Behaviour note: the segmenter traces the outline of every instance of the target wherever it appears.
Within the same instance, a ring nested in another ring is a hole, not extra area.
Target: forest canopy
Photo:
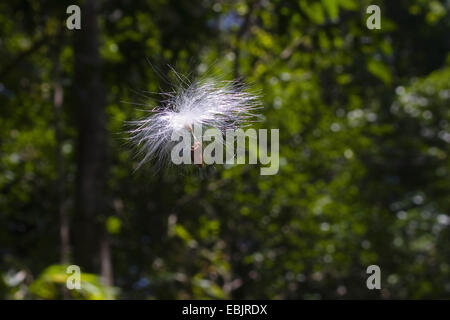
[[[320,0],[190,0],[0,1],[0,299],[251,299],[450,298],[450,84],[450,2],[443,0]],[[224,80],[241,80],[261,96],[262,120],[251,127],[279,130],[280,160],[277,175],[260,175],[261,165],[210,165],[185,171],[174,168],[156,170],[150,162],[137,169],[140,159],[127,142],[126,122],[143,118],[163,101],[158,93],[170,91],[177,80],[173,69],[192,80],[209,74]],[[74,3],[81,8],[81,29],[68,30],[66,8]],[[366,267],[377,264],[381,270],[381,290],[368,290]],[[81,290],[67,290],[68,265],[80,266]],[[368,5],[380,6],[381,29],[370,29],[366,27]]]

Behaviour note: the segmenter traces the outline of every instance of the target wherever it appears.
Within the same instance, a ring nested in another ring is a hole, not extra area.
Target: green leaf
[[[343,8],[349,10],[353,10],[351,11],[357,10],[358,6],[357,2],[354,0],[339,0],[339,5]]]
[[[117,234],[120,232],[121,226],[122,224],[120,219],[116,217],[112,216],[110,216],[106,221],[106,225],[107,231],[111,234]]]
[[[386,84],[390,84],[392,79],[391,78],[391,74],[389,69],[385,64],[378,60],[372,59],[368,61],[367,66],[368,71],[381,80]]]
[[[339,9],[338,0],[322,0],[322,3],[330,18],[330,19],[335,20],[337,19],[339,13]]]

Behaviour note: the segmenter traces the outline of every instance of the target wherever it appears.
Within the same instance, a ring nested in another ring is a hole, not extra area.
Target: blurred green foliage
[[[83,290],[63,293],[62,286],[68,277],[60,260],[58,193],[64,191],[63,208],[68,212],[72,226],[79,219],[74,196],[77,172],[76,118],[77,106],[73,104],[73,32],[65,29],[66,7],[76,1],[28,1],[0,2],[0,297],[15,299],[47,299],[69,297],[77,299],[142,298],[219,298],[307,299],[330,298],[450,298],[450,182],[449,178],[450,110],[449,1],[263,0],[235,1],[205,0],[100,1],[99,15],[102,65],[102,80],[106,89],[109,140],[108,211],[100,213],[110,237],[115,289],[105,285],[98,275],[82,272]],[[213,74],[228,79],[240,77],[262,92],[264,121],[257,126],[280,129],[280,172],[274,176],[260,176],[258,166],[238,165],[227,168],[216,166],[183,174],[168,170],[156,172],[149,165],[134,172],[138,161],[125,143],[124,121],[142,117],[146,113],[123,101],[144,102],[153,108],[159,100],[140,97],[140,90],[155,92],[169,88],[164,78],[171,76],[167,64],[193,77]],[[65,94],[61,119],[55,119],[52,96],[56,61],[61,65],[61,79]],[[365,269],[373,263],[382,267],[382,290],[367,290]],[[381,30],[367,30],[365,8],[372,3],[381,6]],[[64,185],[58,184],[56,149],[62,150]],[[55,121],[62,127],[62,145],[55,138]],[[71,235],[84,232],[72,227]]]
[[[31,294],[37,298],[46,299],[57,299],[66,285],[69,275],[66,271],[69,265],[52,265],[45,269],[36,280],[32,282],[29,288]],[[78,299],[101,300],[114,298],[115,294],[114,289],[103,285],[99,276],[93,274],[81,273],[80,276],[80,289],[70,290],[71,296],[74,299]]]

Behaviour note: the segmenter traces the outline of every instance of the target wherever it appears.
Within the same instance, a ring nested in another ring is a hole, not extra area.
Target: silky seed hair
[[[139,150],[137,154],[141,159],[138,168],[146,162],[153,162],[158,168],[170,163],[170,154],[173,147],[177,142],[171,141],[171,137],[174,132],[180,133],[184,130],[188,130],[193,135],[192,128],[201,125],[203,129],[212,128],[218,129],[224,134],[227,129],[243,128],[253,122],[261,119],[257,112],[261,107],[259,100],[259,94],[250,92],[246,86],[240,81],[227,81],[208,78],[191,82],[177,73],[180,82],[172,91],[160,93],[163,98],[160,105],[150,111],[150,115],[142,119],[127,122],[130,142]],[[194,141],[198,138],[194,136]]]

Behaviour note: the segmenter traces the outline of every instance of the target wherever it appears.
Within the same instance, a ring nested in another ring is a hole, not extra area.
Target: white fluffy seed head
[[[141,120],[127,122],[131,126],[130,135],[130,141],[138,147],[143,157],[139,164],[140,167],[144,162],[154,159],[158,165],[164,164],[170,157],[170,153],[176,142],[171,141],[172,133],[191,129],[201,125],[202,128],[215,128],[224,133],[228,129],[235,129],[244,127],[260,117],[254,112],[260,108],[259,95],[250,93],[244,85],[237,81],[220,81],[213,79],[207,79],[181,85],[173,92],[161,94],[167,97],[159,106],[152,110],[150,116]]]

